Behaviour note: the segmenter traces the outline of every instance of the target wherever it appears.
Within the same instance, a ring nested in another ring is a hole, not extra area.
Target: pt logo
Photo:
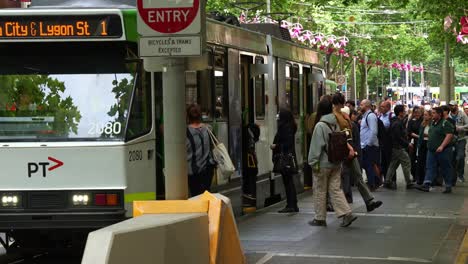
[[[52,171],[64,165],[65,164],[61,161],[57,159],[51,157],[47,157],[49,161],[54,162],[53,166],[48,166],[52,164],[49,162],[37,162],[39,163],[32,162],[28,163],[28,177],[30,177],[35,174],[39,172],[42,172],[42,176],[45,177],[47,176],[47,171]]]

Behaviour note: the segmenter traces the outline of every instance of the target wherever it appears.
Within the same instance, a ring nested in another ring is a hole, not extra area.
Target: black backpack
[[[327,144],[327,150],[326,152],[328,157],[328,161],[332,163],[342,162],[348,157],[349,151],[347,144],[347,139],[348,137],[346,131],[335,131],[330,123],[323,121],[319,121],[327,124],[331,131],[329,134],[329,138]]]

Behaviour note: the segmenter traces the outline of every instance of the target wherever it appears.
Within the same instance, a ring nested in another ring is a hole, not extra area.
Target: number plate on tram
[[[121,38],[123,33],[121,17],[118,15],[35,15],[33,16],[0,16],[0,40],[17,39],[98,39]]]

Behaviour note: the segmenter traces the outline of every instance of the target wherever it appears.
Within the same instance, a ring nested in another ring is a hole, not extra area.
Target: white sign
[[[170,36],[168,37],[144,37],[140,38],[139,44],[140,54],[141,57],[148,57],[189,56],[199,56],[202,54],[201,45],[201,36]]]

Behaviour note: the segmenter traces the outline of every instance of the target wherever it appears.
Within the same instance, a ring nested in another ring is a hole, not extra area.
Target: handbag
[[[298,170],[294,155],[291,153],[284,153],[280,152],[280,153],[274,155],[273,160],[274,165],[273,168],[273,172],[277,173],[294,174],[298,173]]]
[[[217,163],[217,167],[222,174],[224,179],[229,179],[234,172],[235,168],[227,150],[224,144],[220,142],[219,141],[215,136],[209,128],[208,131],[212,144],[213,148],[212,149],[213,158],[216,162]]]
[[[222,173],[222,172],[219,167],[215,167],[213,170],[214,178],[213,176],[213,181],[216,181],[216,185],[221,185],[225,184],[229,182],[229,175]]]

